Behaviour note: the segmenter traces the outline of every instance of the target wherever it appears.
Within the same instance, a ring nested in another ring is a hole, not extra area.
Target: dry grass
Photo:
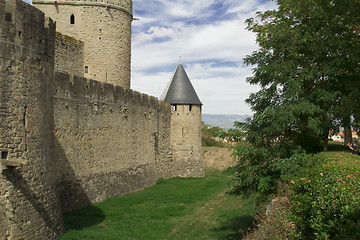
[[[289,207],[289,200],[287,196],[278,196],[272,200],[268,207],[266,213],[265,211],[259,214],[255,217],[256,227],[249,233],[244,237],[244,240],[261,240],[265,239],[270,240],[274,240],[291,239],[291,235],[295,233],[295,225],[289,221],[288,215]]]

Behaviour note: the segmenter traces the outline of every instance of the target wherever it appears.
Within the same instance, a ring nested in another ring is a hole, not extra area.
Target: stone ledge
[[[25,165],[26,161],[27,160],[19,159],[1,159],[0,162],[0,172],[5,169],[9,167],[20,167],[24,165]]]
[[[34,0],[32,1],[33,5],[40,4],[62,5],[66,5],[83,6],[98,6],[107,8],[111,8],[119,10],[123,12],[124,12],[132,17],[133,16],[131,12],[127,9],[123,7],[117,6],[113,4],[109,3],[100,2],[96,2],[76,1],[66,1],[48,0]]]

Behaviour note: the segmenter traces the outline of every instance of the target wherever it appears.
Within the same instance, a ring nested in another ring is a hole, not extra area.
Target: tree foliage
[[[340,125],[349,126],[352,120],[355,124],[359,122],[360,66],[360,1],[354,0],[277,0],[277,10],[256,13],[257,17],[246,20],[248,30],[256,33],[256,41],[260,48],[243,60],[248,65],[254,65],[253,77],[247,79],[250,84],[256,84],[261,87],[260,91],[251,94],[247,100],[254,112],[254,116],[242,127],[250,144],[250,148],[244,149],[236,149],[234,153],[239,160],[238,169],[237,189],[252,187],[258,189],[272,189],[281,169],[275,167],[279,159],[290,158],[294,153],[309,152],[315,152],[319,150],[321,139],[324,143],[324,150],[327,150],[327,139],[330,130],[338,129]],[[258,177],[249,177],[250,171]]]
[[[258,13],[258,22],[252,18],[247,20],[247,29],[256,33],[260,49],[244,59],[247,65],[256,65],[253,77],[248,80],[252,84],[257,84],[261,86],[261,90],[251,95],[247,101],[255,112],[253,121],[271,138],[282,136],[292,137],[304,131],[326,139],[330,129],[335,128],[337,123],[349,119],[353,113],[359,93],[360,71],[359,59],[360,55],[360,34],[356,31],[360,18],[358,13],[360,9],[358,1],[350,0],[333,1],[325,0],[307,0],[303,1],[287,0],[279,0],[277,10]]]
[[[224,144],[221,142],[215,140],[214,138],[217,132],[223,131],[222,130],[221,128],[216,126],[212,126],[203,122],[202,123],[202,146],[207,147],[224,147]]]

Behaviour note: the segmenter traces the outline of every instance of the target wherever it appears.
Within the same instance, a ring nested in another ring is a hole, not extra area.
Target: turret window
[[[73,13],[70,17],[70,24],[75,24],[75,17]]]
[[[1,159],[2,159],[6,160],[8,157],[8,151],[2,151],[1,154]]]
[[[10,13],[5,13],[5,21],[12,22],[12,14]]]
[[[177,111],[177,105],[173,105],[173,110],[176,111]]]
[[[88,66],[85,66],[85,73],[88,73]]]
[[[192,105],[190,103],[189,107],[189,111],[192,111]]]

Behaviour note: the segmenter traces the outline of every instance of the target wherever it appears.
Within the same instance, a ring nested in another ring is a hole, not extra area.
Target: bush
[[[214,139],[210,137],[203,136],[202,139],[202,146],[205,147],[225,147],[225,144],[223,142],[217,141]]]
[[[202,126],[202,146],[205,147],[224,147],[227,145],[222,142],[218,141],[217,142],[214,138],[215,133],[223,130],[219,127],[214,127],[204,123],[203,121]]]
[[[281,177],[282,181],[278,183],[277,191],[277,196],[272,202],[272,212],[267,216],[263,214],[258,217],[259,221],[255,230],[249,235],[247,239],[346,239],[360,239],[360,174],[359,157],[348,152],[330,152],[313,155],[305,154],[301,153],[295,154],[288,158],[274,159],[268,163],[268,168],[273,167],[274,172],[278,171]],[[273,204],[276,199],[280,204]],[[294,229],[290,226],[296,226]]]
[[[236,175],[233,181],[233,185],[232,194],[239,195],[248,192],[260,192],[264,197],[277,191],[277,184],[283,174],[290,172],[295,172],[302,166],[300,161],[304,154],[302,150],[283,143],[279,144],[275,143],[268,147],[255,147],[251,145],[238,145],[233,148],[233,155],[237,158],[238,162],[235,168],[236,170]]]
[[[360,239],[360,192],[359,177],[351,164],[343,166],[338,164],[331,158],[325,158],[324,155],[317,155],[312,158],[313,162],[313,167],[309,168],[304,168],[302,171],[284,176],[294,193],[290,198],[291,202],[291,220],[297,225],[297,233],[293,238],[306,239]]]

